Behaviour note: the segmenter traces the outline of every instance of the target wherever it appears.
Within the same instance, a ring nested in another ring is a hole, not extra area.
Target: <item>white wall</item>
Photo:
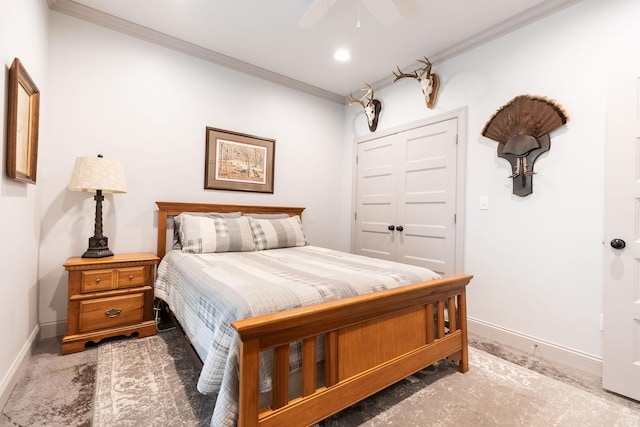
[[[45,330],[60,334],[66,316],[67,276],[62,267],[67,257],[81,255],[87,247],[87,239],[93,234],[95,205],[92,194],[66,190],[75,157],[101,154],[124,162],[128,188],[127,194],[107,195],[104,204],[104,231],[114,252],[156,251],[156,201],[197,201],[219,203],[303,206],[307,208],[303,216],[308,239],[313,244],[348,250],[348,222],[344,214],[349,208],[346,183],[350,180],[349,172],[342,163],[346,151],[343,134],[343,106],[273,84],[56,12],[51,12],[49,86],[46,107],[50,115],[46,131],[51,141],[41,152],[41,180],[43,188],[43,211],[40,268],[40,320]],[[275,139],[275,192],[270,194],[204,190],[205,126],[211,126]]]
[[[470,317],[483,323],[558,346],[587,357],[602,358],[602,348],[600,327],[603,293],[603,245],[605,118],[608,73],[631,56],[638,60],[640,2],[633,0],[585,0],[558,13],[448,61],[434,65],[433,71],[440,75],[441,85],[436,109],[428,110],[421,99],[418,82],[405,79],[375,93],[384,105],[378,128],[382,130],[468,105],[468,157],[466,191],[465,271],[475,276],[468,290],[468,312]],[[481,136],[482,127],[496,110],[519,94],[543,95],[554,99],[566,109],[571,119],[568,125],[551,134],[551,149],[536,161],[532,195],[523,198],[513,195],[509,163],[496,155],[497,143]],[[346,109],[348,139],[368,133],[361,109]],[[479,210],[480,196],[489,197],[489,210]]]
[[[38,0],[5,0],[0,3],[0,60],[3,66],[0,94],[0,123],[2,147],[0,151],[1,178],[0,185],[0,210],[4,226],[0,234],[0,298],[2,305],[0,312],[0,323],[3,327],[2,342],[0,354],[0,409],[13,385],[13,377],[28,354],[30,345],[34,341],[38,331],[38,317],[37,308],[38,248],[40,236],[40,204],[41,174],[36,175],[37,186],[9,179],[6,174],[6,129],[9,68],[15,57],[19,58],[41,92],[46,92],[47,31],[48,9],[45,1]],[[40,147],[46,146],[49,142],[47,135],[40,135]],[[46,112],[41,110],[40,122],[46,120]]]

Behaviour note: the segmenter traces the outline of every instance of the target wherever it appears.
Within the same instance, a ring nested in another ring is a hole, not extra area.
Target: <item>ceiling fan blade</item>
[[[374,16],[385,26],[391,26],[402,18],[400,13],[393,0],[363,0],[365,5]]]
[[[304,27],[311,27],[318,23],[324,16],[334,4],[336,0],[315,0],[307,10],[304,15],[299,22],[297,26]]]
[[[404,18],[417,15],[420,13],[420,0],[393,0],[401,16]]]

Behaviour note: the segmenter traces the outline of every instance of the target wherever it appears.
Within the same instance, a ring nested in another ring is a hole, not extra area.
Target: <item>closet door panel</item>
[[[397,247],[397,261],[427,267],[442,275],[452,275],[454,271],[455,249],[455,227],[456,151],[457,119],[445,121],[414,129],[401,133],[400,151],[398,160],[397,221],[404,229],[399,235]]]
[[[396,176],[394,159],[396,147],[393,143],[393,138],[384,138],[377,140],[368,141],[358,145],[357,205],[356,236],[355,240],[356,248],[356,253],[373,257],[392,260],[396,259],[395,235],[388,227],[394,224],[396,213],[396,200],[395,196]]]

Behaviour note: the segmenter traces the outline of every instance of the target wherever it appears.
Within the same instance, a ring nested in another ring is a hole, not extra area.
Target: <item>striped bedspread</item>
[[[239,339],[231,325],[233,321],[298,307],[391,288],[438,278],[438,274],[424,268],[350,254],[313,246],[305,246],[258,251],[197,254],[188,254],[175,250],[168,253],[158,267],[155,296],[167,302],[186,332],[204,364],[198,382],[199,391],[206,394],[217,392],[218,396],[211,426],[235,425],[237,417]],[[261,391],[270,390],[269,361],[267,356],[261,362]],[[299,364],[299,354],[291,354],[292,368]]]

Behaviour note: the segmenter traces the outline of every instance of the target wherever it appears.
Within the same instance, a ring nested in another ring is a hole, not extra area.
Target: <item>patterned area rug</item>
[[[470,348],[470,368],[468,373],[460,375],[454,365],[446,361],[439,362],[320,423],[321,427],[348,426],[551,426],[640,426],[640,404],[623,405],[568,384],[519,366],[474,348]],[[151,338],[120,340],[98,346],[98,366],[93,425],[97,427],[110,426],[149,426],[166,425],[207,426],[216,397],[200,395],[196,390],[197,368],[181,337],[174,331],[168,331]]]
[[[96,387],[93,426],[97,427],[116,426],[157,426],[161,425],[208,426],[215,402],[215,396],[200,394],[196,388],[199,371],[192,355],[183,340],[175,330],[162,332],[155,336],[141,339],[128,339],[111,342],[98,346],[98,366],[96,374]]]

